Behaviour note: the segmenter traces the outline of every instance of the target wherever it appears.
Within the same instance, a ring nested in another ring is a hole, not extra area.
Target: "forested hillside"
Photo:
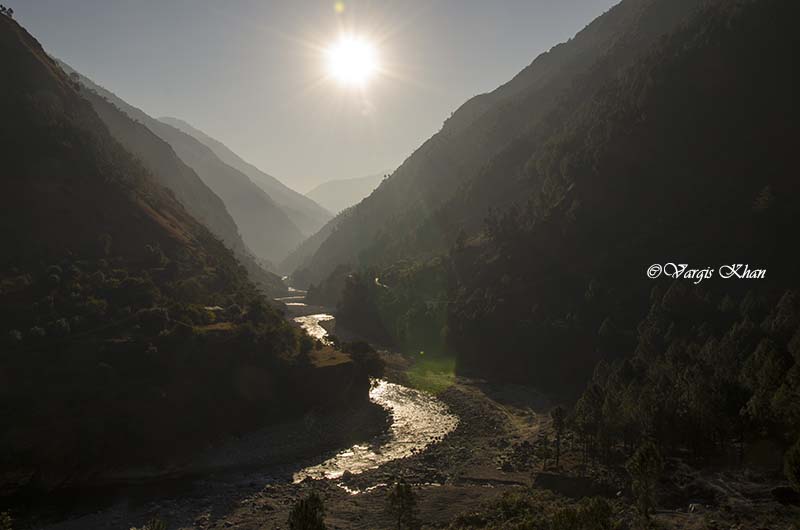
[[[475,209],[493,197],[503,206],[498,184],[524,200],[491,211],[479,236],[460,235],[445,257],[369,270],[352,276],[343,293],[341,315],[351,326],[385,330],[392,340],[410,351],[434,347],[455,353],[460,372],[536,385],[563,396],[580,396],[571,418],[586,450],[602,458],[614,444],[630,445],[650,435],[664,448],[688,448],[698,455],[711,455],[737,439],[743,452],[750,442],[764,438],[778,444],[778,453],[798,438],[800,304],[798,300],[798,253],[793,244],[800,219],[799,186],[792,163],[797,134],[796,85],[791,69],[797,5],[775,0],[757,0],[741,3],[707,2],[686,24],[659,40],[634,63],[609,80],[599,67],[574,85],[540,127],[517,139],[458,194],[459,204]],[[648,278],[649,267],[672,262],[711,271],[707,278],[696,273]],[[766,273],[741,277],[744,267]],[[786,468],[789,478],[800,476],[796,468]]]
[[[467,208],[443,209],[463,186],[468,186],[490,161],[501,155],[512,141],[545,123],[565,91],[591,73],[596,81],[612,78],[660,37],[674,28],[700,4],[700,0],[625,0],[594,21],[572,39],[541,55],[511,81],[491,93],[473,98],[456,111],[439,132],[417,149],[372,195],[346,214],[330,237],[322,244],[308,267],[310,281],[319,282],[341,263],[359,266],[387,265],[399,259],[439,254],[451,245],[462,227],[472,230],[479,229],[486,214],[486,204],[481,209]],[[491,194],[509,191],[509,185],[498,180],[498,189]],[[582,97],[589,97],[598,87],[595,82]],[[503,181],[511,180],[515,175],[503,175]]]
[[[0,192],[0,236],[7,249],[0,260],[1,351],[0,358],[0,488],[4,493],[25,485],[46,488],[101,480],[111,474],[121,476],[134,467],[180,462],[209,441],[318,406],[366,398],[367,378],[354,364],[340,374],[343,384],[300,393],[298,381],[306,380],[315,368],[306,355],[313,341],[290,325],[260,296],[230,251],[186,211],[134,156],[122,148],[82,94],[84,89],[67,76],[30,35],[8,16],[0,16],[0,69],[5,80],[0,86],[0,148],[3,164]]]

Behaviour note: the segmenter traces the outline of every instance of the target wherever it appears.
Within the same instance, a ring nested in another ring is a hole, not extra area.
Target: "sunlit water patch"
[[[346,472],[357,474],[376,468],[392,460],[408,457],[424,449],[429,445],[440,440],[457,426],[458,418],[450,412],[446,405],[430,394],[381,380],[374,380],[370,393],[370,400],[386,409],[393,416],[390,432],[371,443],[357,444],[342,451],[320,464],[306,468],[294,474],[294,481],[298,482],[310,477],[316,479],[338,479]]]
[[[333,320],[333,316],[329,314],[324,314],[317,314],[302,316],[294,318],[294,321],[300,324],[303,329],[312,337],[325,343],[329,343],[329,339],[327,339],[327,331],[319,324],[322,322]]]
[[[369,396],[370,400],[384,408],[390,413],[392,419],[390,431],[368,443],[356,444],[338,453],[322,463],[302,469],[293,476],[294,483],[308,478],[319,479],[338,479],[346,472],[357,474],[373,469],[393,460],[408,457],[439,441],[456,428],[458,421],[445,404],[431,394],[382,380],[372,380]],[[335,319],[331,314],[315,314],[293,318],[313,337],[327,343],[327,331],[319,323]],[[352,494],[361,491],[344,487]],[[375,484],[368,489],[379,486]]]

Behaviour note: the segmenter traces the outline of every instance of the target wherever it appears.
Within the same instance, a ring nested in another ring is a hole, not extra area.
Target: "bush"
[[[326,530],[327,528],[324,523],[324,515],[325,513],[323,501],[316,492],[311,492],[309,496],[296,502],[291,511],[287,523],[290,530]]]
[[[28,330],[28,338],[38,339],[43,338],[47,335],[43,327],[38,326],[34,326]]]
[[[50,334],[56,337],[61,338],[66,337],[72,331],[68,322],[65,318],[60,318],[51,323],[49,327]]]
[[[306,355],[314,348],[314,339],[307,334],[306,333],[302,333],[299,338],[299,350],[301,354]]]
[[[602,498],[596,497],[589,499],[584,499],[577,508],[564,508],[555,513],[550,522],[550,530],[610,530],[614,528],[614,524],[612,520],[613,512],[612,508],[608,502]]]
[[[106,313],[108,309],[108,303],[104,299],[100,299],[91,297],[85,302],[85,311],[87,316],[94,318],[99,318],[103,317]]]
[[[11,516],[10,516],[9,512],[0,512],[0,530],[14,530],[12,525],[13,521]]]
[[[167,310],[163,308],[150,308],[137,311],[137,319],[139,324],[144,332],[150,334],[158,334],[166,328],[170,321],[169,315]]]

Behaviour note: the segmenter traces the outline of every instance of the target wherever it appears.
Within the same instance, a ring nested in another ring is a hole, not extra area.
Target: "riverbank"
[[[317,462],[321,454],[333,453],[352,444],[375,438],[388,429],[389,417],[383,408],[370,401],[348,409],[322,414],[311,413],[300,419],[275,425],[240,437],[232,437],[206,450],[194,460],[192,465],[173,477],[143,478],[102,488],[87,488],[58,491],[45,498],[18,499],[14,512],[18,522],[14,528],[61,529],[107,529],[130,528],[156,515],[170,522],[170,527],[193,528],[195,519],[202,512],[225,513],[245,495],[257,493],[264,485],[290,483],[295,472]]]
[[[499,501],[504,497],[523,504],[536,515],[550,514],[561,508],[576,505],[583,497],[604,496],[615,511],[613,518],[625,528],[631,528],[636,519],[624,469],[596,464],[581,465],[579,447],[565,441],[560,469],[555,469],[551,456],[547,465],[528,448],[541,440],[554,435],[548,413],[551,404],[533,389],[511,385],[495,385],[473,380],[458,379],[438,396],[460,420],[458,427],[440,442],[415,455],[342,480],[308,480],[300,484],[269,484],[256,493],[242,498],[238,504],[225,514],[209,513],[190,527],[207,530],[230,528],[253,529],[283,529],[293,502],[313,491],[320,493],[326,508],[326,523],[330,529],[370,530],[395,528],[395,522],[386,510],[389,484],[401,476],[412,485],[417,498],[418,515],[423,528],[460,528],[452,525],[454,521],[474,521],[463,528],[485,528],[483,518],[502,510]],[[655,520],[659,528],[704,530],[709,528],[747,530],[790,528],[800,513],[797,507],[780,503],[772,492],[783,483],[771,475],[751,470],[746,473],[694,469],[679,460],[667,463],[669,475],[661,482],[663,493]]]
[[[294,501],[314,489],[323,496],[327,512],[326,521],[330,528],[367,529],[392,528],[393,524],[386,510],[387,485],[402,476],[415,487],[419,500],[420,517],[429,527],[444,526],[454,517],[510,491],[524,491],[531,483],[530,471],[503,472],[497,458],[520,441],[536,436],[541,426],[541,411],[548,403],[530,389],[491,386],[478,381],[460,380],[437,397],[459,418],[458,427],[440,441],[413,455],[386,463],[378,468],[332,480],[308,480],[295,484],[274,481],[260,487],[242,486],[241,490],[211,488],[193,501],[184,498],[167,504],[153,505],[135,514],[138,518],[124,520],[137,525],[153,515],[158,515],[172,527],[210,529],[235,528],[282,528]],[[181,508],[187,502],[192,505],[200,505],[200,510]],[[227,509],[221,510],[220,498],[228,500]],[[71,530],[79,526],[57,526],[59,530]]]

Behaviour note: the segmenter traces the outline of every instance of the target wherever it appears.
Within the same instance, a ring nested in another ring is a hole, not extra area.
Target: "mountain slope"
[[[155,119],[78,73],[82,84],[110,102],[134,120],[140,122],[171,146],[180,159],[195,172],[201,179],[223,202],[236,223],[242,238],[249,249],[260,259],[270,264],[281,260],[302,241],[303,235],[276,203],[244,174],[221,161],[209,148],[188,134]]]
[[[308,272],[308,267],[314,255],[317,251],[322,243],[326,240],[337,227],[343,216],[344,212],[327,223],[316,233],[305,240],[282,261],[278,266],[278,270],[286,272],[291,277],[293,287],[307,288],[310,282],[310,278]]]
[[[657,308],[671,283],[649,281],[646,271],[652,263],[686,263],[691,268],[713,268],[716,280],[679,279],[664,300],[676,325],[667,337],[682,333],[679,321],[692,328],[715,326],[716,318],[704,313],[726,296],[741,301],[750,290],[774,302],[788,288],[797,285],[797,254],[792,227],[798,223],[800,186],[791,167],[793,138],[797,137],[796,112],[790,109],[795,87],[789,67],[793,39],[787,21],[797,9],[773,0],[760,0],[736,6],[712,1],[689,24],[662,41],[623,74],[576,108],[567,97],[563,111],[568,115],[543,143],[523,138],[476,180],[478,190],[487,190],[498,174],[521,176],[516,187],[531,199],[524,208],[510,210],[489,221],[487,241],[464,246],[455,255],[453,275],[459,279],[448,319],[452,347],[462,356],[463,367],[492,368],[498,375],[546,381],[558,373],[584,378],[598,359],[637,348],[637,326],[647,315],[651,301]],[[720,267],[738,263],[768,270],[766,281],[719,279]],[[710,305],[701,311],[682,302],[692,290]],[[663,342],[643,338],[639,347],[656,348]],[[487,342],[478,338],[491,336],[492,358],[486,357]],[[480,191],[466,200],[475,202],[485,194]]]
[[[368,379],[350,362],[332,377],[330,373],[310,393],[302,384],[321,372],[299,357],[300,340],[309,341],[260,296],[231,252],[188,212],[111,133],[81,92],[85,89],[68,77],[27,32],[7,16],[0,16],[0,150],[0,240],[5,250],[0,256],[0,490],[4,494],[26,486],[25,494],[66,485],[93,483],[142,469],[156,470],[181,464],[214,440],[317,407],[367,397]]]
[[[4,355],[0,361],[4,421],[0,436],[0,485],[6,485],[7,472],[18,470],[39,471],[44,480],[95,468],[156,458],[154,448],[197,422],[197,440],[226,425],[213,409],[200,404],[182,419],[174,413],[198,395],[171,382],[179,373],[202,388],[210,375],[202,370],[211,343],[193,336],[192,325],[197,303],[246,306],[258,297],[231,253],[202,226],[119,145],[75,85],[22,28],[6,17],[0,17],[0,62],[6,82],[0,85],[0,146],[4,167],[0,184],[0,239],[8,250],[0,263]],[[263,307],[276,351],[288,351],[294,334],[271,308]],[[185,367],[176,333],[185,332],[184,344],[191,344],[194,369]],[[220,383],[215,392],[222,401],[236,400],[225,387],[223,371],[212,370]],[[199,421],[219,421],[218,426],[201,428]],[[146,355],[149,343],[161,356]]]
[[[275,178],[265,173],[242,159],[225,145],[180,119],[168,117],[163,117],[159,120],[192,136],[212,150],[223,162],[248,176],[251,180],[265,191],[284,211],[305,236],[313,234],[333,217],[331,213],[309,198],[291,189]]]
[[[137,156],[146,168],[159,183],[171,190],[191,215],[202,223],[227,246],[231,249],[248,271],[250,278],[274,297],[285,290],[280,278],[262,268],[242,240],[235,222],[228,212],[222,200],[213,193],[189,166],[183,163],[170,146],[141,123],[134,121],[110,102],[90,89],[84,89],[81,94],[88,99],[113,136],[130,152]]]
[[[610,78],[632,61],[652,42],[678,25],[701,1],[625,0],[589,25],[568,42],[557,46],[543,54],[511,81],[491,93],[476,97],[464,104],[443,126],[441,130],[418,149],[370,196],[348,213],[335,232],[320,246],[309,267],[313,281],[319,281],[338,265],[345,263],[370,265],[387,264],[404,256],[434,254],[442,251],[454,240],[462,222],[459,218],[464,212],[458,211],[455,216],[439,216],[439,209],[463,186],[468,184],[486,164],[505,149],[511,141],[527,131],[544,123],[565,90],[587,73],[611,50],[616,50],[614,61],[604,64],[604,76]],[[484,210],[466,212],[470,216],[486,216]]]
[[[349,179],[335,180],[323,183],[311,190],[306,195],[332,212],[338,213],[358,203],[363,199],[371,194],[378,186],[384,178],[385,174],[378,174],[369,176]]]

